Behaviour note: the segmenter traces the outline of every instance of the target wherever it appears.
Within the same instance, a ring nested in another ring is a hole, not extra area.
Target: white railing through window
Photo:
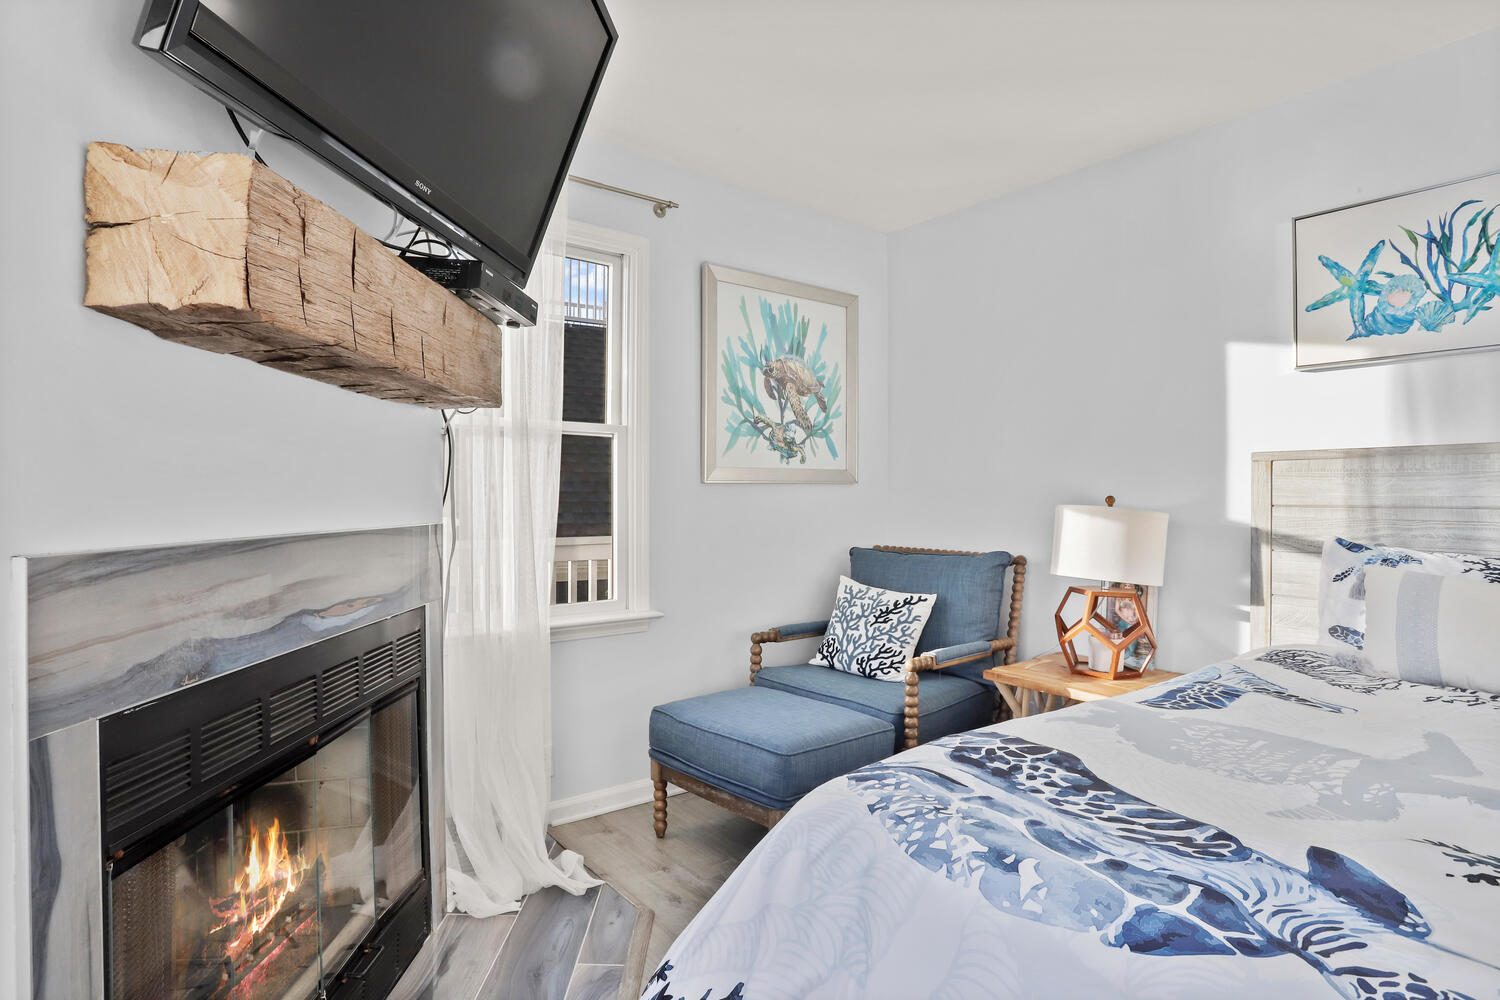
[[[612,599],[611,577],[613,558],[613,539],[608,536],[557,538],[554,568],[553,604],[589,603]]]
[[[608,295],[609,283],[609,268],[605,265],[569,257],[565,260],[564,311],[565,321],[601,326],[607,325],[609,317]]]

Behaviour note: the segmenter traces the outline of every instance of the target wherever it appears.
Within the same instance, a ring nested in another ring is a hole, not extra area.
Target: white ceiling
[[[784,200],[889,232],[1268,105],[1500,25],[1498,0],[827,0],[606,0],[622,36],[588,128],[590,136]],[[1371,140],[1380,126],[1377,91],[1371,93]],[[1420,80],[1391,78],[1391,87],[1422,87]]]

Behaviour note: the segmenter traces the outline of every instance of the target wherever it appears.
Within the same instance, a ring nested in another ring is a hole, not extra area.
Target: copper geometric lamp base
[[[1136,677],[1146,672],[1156,653],[1157,643],[1142,598],[1135,587],[1115,588],[1069,587],[1054,616],[1061,651],[1072,672],[1111,680]],[[1108,664],[1091,663],[1089,659],[1078,654],[1073,642],[1080,639],[1096,643],[1109,651]],[[1122,601],[1133,607],[1135,622],[1111,622],[1100,613],[1104,602],[1113,602],[1110,606],[1117,609]],[[1122,667],[1122,662],[1129,648],[1142,638],[1149,640],[1149,652],[1140,666]],[[1083,595],[1085,603],[1083,615],[1070,626],[1064,618],[1064,611],[1070,599],[1076,595]]]

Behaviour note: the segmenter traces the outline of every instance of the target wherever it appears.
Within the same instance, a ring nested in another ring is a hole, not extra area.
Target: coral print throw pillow
[[[922,632],[932,611],[937,595],[904,593],[865,585],[841,576],[827,630],[811,662],[869,678],[902,682],[907,663],[914,654]]]

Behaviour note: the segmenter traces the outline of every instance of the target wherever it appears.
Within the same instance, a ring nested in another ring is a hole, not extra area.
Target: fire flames
[[[256,937],[276,920],[288,898],[299,889],[308,866],[300,854],[289,851],[278,818],[273,820],[263,839],[255,823],[251,823],[244,867],[235,878],[231,893],[213,907],[219,922],[214,930],[229,930],[231,934],[227,947],[231,955],[238,955],[252,949]]]

